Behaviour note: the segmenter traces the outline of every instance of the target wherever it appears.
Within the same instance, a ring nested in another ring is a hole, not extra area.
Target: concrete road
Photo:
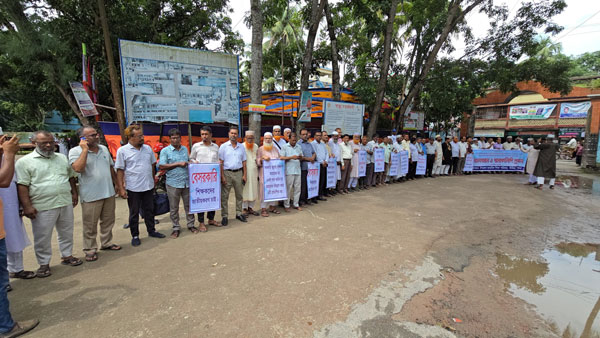
[[[416,180],[336,197],[300,212],[251,218],[247,224],[232,220],[227,228],[213,228],[203,235],[183,231],[179,239],[153,239],[142,230],[142,246],[131,247],[129,231],[121,228],[127,221],[127,206],[125,200],[118,200],[114,242],[125,247],[119,252],[100,252],[98,261],[72,267],[60,266],[58,249],[54,251],[51,278],[11,281],[14,289],[9,295],[13,316],[17,319],[39,318],[42,322],[29,337],[372,337],[527,336],[553,336],[557,332],[526,303],[507,292],[501,280],[491,272],[498,253],[535,258],[548,247],[562,241],[600,242],[599,197],[562,188],[540,191],[522,184],[527,180],[524,175],[479,175]],[[81,208],[75,210],[75,254],[83,258],[81,239]],[[25,269],[37,270],[33,250],[30,246],[25,252]],[[169,235],[171,226],[168,215],[162,215],[157,230]],[[462,317],[463,324],[453,323],[452,317]]]

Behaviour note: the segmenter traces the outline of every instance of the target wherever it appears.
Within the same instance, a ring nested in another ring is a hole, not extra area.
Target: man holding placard
[[[319,195],[316,199],[320,201],[327,201],[323,196],[325,193],[326,177],[327,159],[329,158],[327,149],[325,145],[322,141],[322,133],[318,131],[314,134],[314,139],[311,143],[314,149],[316,156],[316,160],[320,165]]]
[[[228,206],[229,194],[232,187],[234,188],[236,201],[236,218],[242,222],[248,222],[242,212],[243,192],[243,187],[247,180],[246,171],[246,153],[244,147],[237,142],[238,134],[238,126],[231,126],[229,129],[229,141],[221,145],[219,149],[219,158],[223,174],[222,179],[221,204],[222,226],[228,226]]]
[[[201,128],[201,135],[202,141],[193,145],[190,156],[190,161],[193,163],[219,163],[219,146],[212,142],[212,130],[208,125]],[[204,220],[205,212],[198,213],[199,229],[200,232],[206,232],[207,230]],[[207,214],[208,220],[208,224],[214,226],[219,227],[222,225],[215,221],[215,211],[208,211]],[[222,170],[221,171],[221,175],[223,175]]]
[[[269,132],[265,132],[263,140],[263,145],[258,149],[256,163],[259,169],[259,201],[261,201],[261,216],[265,217],[269,216],[268,212],[276,214],[280,214],[280,212],[276,210],[274,202],[266,202],[265,186],[264,187],[265,177],[266,165],[276,159],[281,158],[278,149],[274,146],[273,135]],[[279,182],[284,184],[284,177],[280,177],[283,182]]]
[[[301,188],[301,170],[300,161],[303,156],[302,148],[297,143],[297,137],[296,133],[292,132],[289,137],[289,142],[283,146],[280,156],[280,160],[286,160],[285,167],[287,194],[287,200],[284,201],[284,207],[286,212],[289,212],[290,206],[290,201],[293,195],[293,202],[294,208],[300,211],[302,210],[299,204]]]

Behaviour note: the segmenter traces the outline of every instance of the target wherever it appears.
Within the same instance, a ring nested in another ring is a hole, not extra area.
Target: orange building
[[[600,89],[595,89],[577,86],[573,86],[571,92],[564,96],[559,93],[553,93],[539,83],[534,81],[517,83],[518,93],[506,93],[493,89],[488,92],[485,97],[476,98],[473,102],[474,107],[472,112],[465,115],[461,124],[461,135],[466,135],[478,137],[497,137],[518,136],[524,139],[531,137],[539,137],[551,134],[565,142],[572,137],[585,138],[583,162],[583,166],[600,166],[600,150],[598,137],[600,126]]]

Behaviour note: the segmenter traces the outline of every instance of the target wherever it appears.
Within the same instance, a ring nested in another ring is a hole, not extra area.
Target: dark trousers
[[[366,182],[367,186],[375,186],[376,182],[375,178],[376,176],[374,172],[374,163],[368,163],[366,169],[366,176],[367,180]]]
[[[451,173],[453,174],[457,174],[458,172],[459,157],[452,157]]]
[[[301,170],[301,184],[300,203],[306,204],[307,202],[307,193],[308,195],[307,188],[307,176],[308,170]]]
[[[7,268],[7,256],[6,239],[0,239],[0,333],[6,333],[12,330],[15,324],[10,313],[9,308],[9,302],[6,289],[9,283],[9,274]]]
[[[206,213],[209,221],[213,221],[215,218],[215,211],[210,211]],[[205,213],[203,212],[199,213],[198,214],[198,220],[200,223],[204,223],[205,217]]]
[[[327,167],[322,164],[320,166],[319,189],[319,197],[324,197],[322,196],[326,193],[327,173]]]
[[[427,162],[426,175],[424,176],[432,177],[433,164],[435,160],[435,154],[428,154],[427,157]]]
[[[151,233],[155,231],[154,209],[154,198],[153,190],[150,190],[142,192],[135,192],[127,190],[127,194],[128,196],[127,201],[129,209],[129,227],[132,237],[136,237],[139,236],[139,213],[141,208],[144,216],[144,220],[148,233]]]
[[[416,173],[417,161],[413,161],[409,163],[409,170],[407,174],[407,178],[412,179],[410,178],[415,178]]]
[[[350,178],[350,173],[352,169],[351,160],[352,159],[344,159],[343,161],[344,165],[344,169],[341,170],[341,180],[339,181],[338,190],[339,192],[344,191],[348,189],[348,185]]]

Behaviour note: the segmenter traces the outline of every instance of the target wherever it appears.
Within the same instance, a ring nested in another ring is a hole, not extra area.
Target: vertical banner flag
[[[326,188],[335,188],[337,183],[337,162],[335,157],[329,157],[327,161],[328,165],[327,166],[327,177]]]
[[[79,108],[82,114],[87,117],[92,116],[98,115],[96,108],[90,97],[82,84],[78,82],[70,82],[70,86]]]
[[[388,175],[393,177],[398,176],[399,172],[400,164],[400,153],[392,152],[390,156],[390,165]]]
[[[382,172],[385,170],[385,150],[382,148],[375,148],[373,157],[374,163],[374,171],[375,173]]]
[[[310,199],[318,196],[319,188],[320,165],[317,161],[313,163],[308,163],[307,184],[308,195],[307,198]]]
[[[278,201],[287,199],[287,193],[285,175],[285,161],[278,159],[272,159],[268,161],[263,161],[263,165],[262,170],[263,170],[264,194],[264,201],[267,202]]]
[[[465,172],[472,172],[473,170],[473,162],[474,164],[473,158],[473,154],[467,154],[466,156],[464,169],[462,170]]]
[[[367,152],[361,149],[358,153],[358,177],[364,177],[366,176],[367,156]]]
[[[312,92],[304,91],[301,94],[301,95],[298,118],[298,122],[311,122],[312,106]]]
[[[416,171],[415,175],[425,175],[426,171],[426,165],[427,163],[425,154],[418,154],[417,160],[417,164]]]
[[[402,176],[404,176],[408,173],[409,167],[409,163],[408,152],[404,150],[402,151],[400,151],[400,171]]]
[[[219,210],[221,207],[221,182],[220,165],[217,163],[194,164],[192,163],[188,165],[190,194],[190,206],[189,211],[191,214],[196,213]]]

